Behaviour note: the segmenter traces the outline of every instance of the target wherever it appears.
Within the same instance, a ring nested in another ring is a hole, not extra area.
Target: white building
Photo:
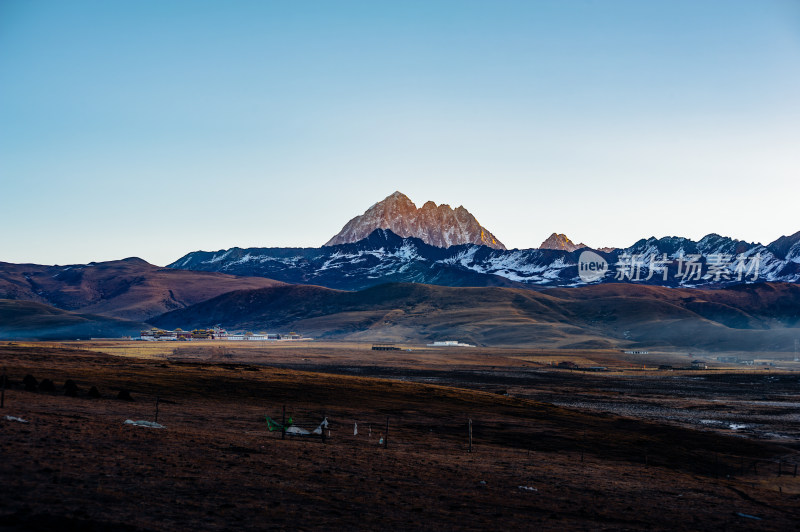
[[[476,347],[472,345],[452,340],[448,340],[446,341],[436,341],[430,344],[427,344],[428,347]]]

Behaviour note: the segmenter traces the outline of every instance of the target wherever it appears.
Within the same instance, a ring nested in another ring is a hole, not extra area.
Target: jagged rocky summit
[[[443,248],[464,244],[482,245],[495,249],[503,250],[507,248],[493,234],[480,224],[470,212],[462,206],[453,209],[447,204],[438,205],[430,200],[419,208],[405,195],[398,191],[373,205],[362,214],[350,220],[341,231],[328,241],[324,246],[331,246],[357,242],[366,238],[377,229],[387,229],[402,237],[415,237],[430,245]]]
[[[587,247],[585,243],[575,244],[564,234],[552,233],[539,247],[539,249],[566,250],[564,251],[572,252],[578,249]]]

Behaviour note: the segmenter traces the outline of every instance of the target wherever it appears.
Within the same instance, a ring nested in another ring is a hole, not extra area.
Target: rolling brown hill
[[[168,311],[183,308],[233,290],[252,289],[275,286],[284,284],[267,278],[242,277],[212,272],[185,271],[158,267],[138,258],[129,258],[123,260],[67,266],[0,263],[0,298],[33,301],[65,310],[96,314],[131,320],[142,321]]]
[[[148,326],[144,323],[96,315],[70,312],[39,303],[27,301],[0,299],[0,339],[30,339],[45,340],[88,339],[94,337],[118,337],[135,335]]]
[[[456,339],[482,345],[532,345],[544,347],[672,347],[714,350],[791,350],[800,333],[800,287],[784,283],[751,285],[722,290],[678,289],[628,284],[609,284],[568,289],[553,289],[541,292],[509,288],[460,288],[398,283],[382,285],[357,292],[347,292],[312,286],[288,285],[249,291],[232,292],[181,310],[174,311],[149,321],[157,326],[190,328],[219,323],[231,329],[266,330],[296,330],[317,337],[373,341],[422,341]]]

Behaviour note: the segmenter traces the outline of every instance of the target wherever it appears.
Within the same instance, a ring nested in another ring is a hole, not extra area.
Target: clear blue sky
[[[63,1],[1,0],[0,5],[0,261],[69,264],[137,256],[162,266],[190,251],[253,246],[319,246],[351,218],[398,189],[420,205],[428,200],[467,208],[508,247],[536,247],[554,230],[594,246],[627,246],[642,237],[676,235],[698,238],[710,232],[765,243],[800,229],[800,2],[796,1],[412,1]]]

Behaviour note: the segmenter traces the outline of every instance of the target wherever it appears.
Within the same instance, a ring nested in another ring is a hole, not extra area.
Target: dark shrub
[[[38,381],[31,374],[27,374],[22,381],[25,387],[25,391],[36,391],[38,385]]]
[[[128,390],[121,390],[118,394],[117,399],[121,400],[130,401],[134,401]]]
[[[51,392],[55,392],[56,389],[55,384],[52,380],[48,379],[43,379],[40,384],[39,387],[40,391]]]
[[[96,386],[92,386],[89,391],[87,395],[91,398],[100,398],[101,396]]]
[[[65,382],[64,388],[65,390],[65,395],[72,397],[77,397],[79,390],[78,385],[72,380],[70,379]]]

